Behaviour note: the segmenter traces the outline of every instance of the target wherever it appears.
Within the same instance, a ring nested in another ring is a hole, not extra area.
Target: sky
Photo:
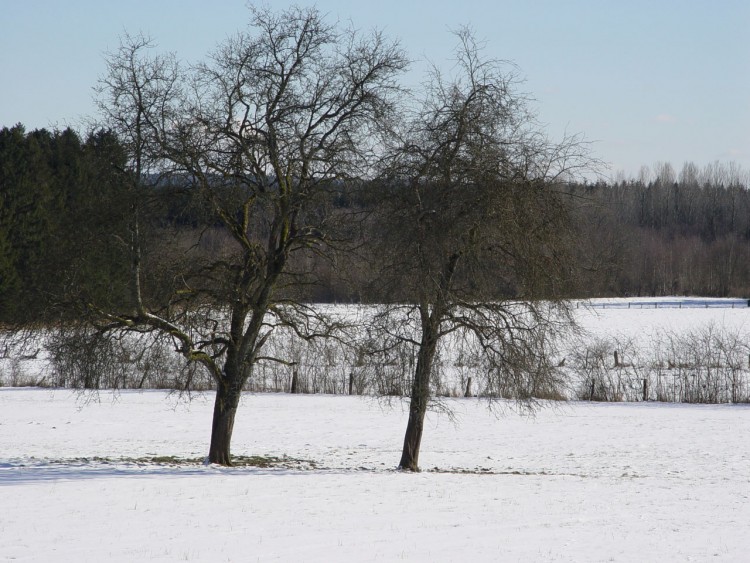
[[[533,108],[552,140],[579,133],[591,144],[592,155],[606,163],[605,175],[637,176],[641,167],[667,161],[678,171],[687,160],[701,166],[717,161],[738,163],[745,171],[750,168],[750,4],[745,0],[499,0],[430,1],[386,0],[355,2],[350,0],[284,1],[265,2],[273,9],[314,5],[331,20],[366,30],[377,28],[399,41],[414,62],[406,81],[416,83],[422,78],[428,61],[449,70],[455,42],[450,32],[463,24],[471,26],[479,39],[486,41],[485,56],[515,62],[524,81],[520,89],[533,99]],[[0,127],[23,124],[27,130],[70,126],[83,131],[87,117],[96,116],[93,88],[105,71],[104,53],[115,50],[123,33],[151,35],[161,50],[173,52],[184,62],[199,62],[222,40],[247,26],[249,15],[246,0],[0,0]]]

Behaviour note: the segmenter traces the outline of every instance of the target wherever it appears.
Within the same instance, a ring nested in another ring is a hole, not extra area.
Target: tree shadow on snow
[[[103,478],[133,478],[214,476],[278,475],[298,474],[315,468],[315,463],[297,459],[269,457],[237,458],[235,467],[227,467],[203,463],[202,459],[188,459],[168,457],[119,459],[99,458],[81,458],[56,460],[38,459],[0,461],[0,487],[4,486],[52,481],[70,481]]]

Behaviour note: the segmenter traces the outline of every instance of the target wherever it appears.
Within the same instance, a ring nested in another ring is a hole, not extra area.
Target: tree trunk
[[[239,386],[221,382],[217,388],[213,416],[211,439],[208,460],[212,463],[228,466],[232,465],[231,461],[230,446],[236,412],[241,394]]]
[[[405,435],[401,459],[399,465],[399,469],[417,472],[419,471],[418,461],[424,424],[424,419],[426,411],[426,403],[412,395],[410,406],[409,418]]]
[[[399,465],[399,469],[417,472],[419,471],[418,461],[424,425],[424,420],[430,396],[429,385],[431,370],[437,346],[437,329],[430,324],[423,324],[423,331],[411,393],[409,417],[403,445],[402,456]]]
[[[297,394],[299,390],[298,387],[298,371],[295,369],[292,374],[292,379],[291,383],[290,392],[292,394]]]

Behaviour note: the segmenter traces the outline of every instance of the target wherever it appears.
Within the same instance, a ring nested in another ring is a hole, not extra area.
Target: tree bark
[[[417,472],[419,471],[418,461],[424,424],[424,419],[426,411],[426,405],[421,398],[416,398],[412,395],[410,406],[410,411],[409,418],[405,435],[401,459],[399,465],[399,469]]]
[[[298,387],[298,371],[295,369],[292,374],[292,379],[291,383],[290,392],[292,394],[297,394],[299,390]]]
[[[430,396],[429,387],[431,370],[437,347],[437,328],[431,323],[423,323],[422,342],[419,351],[410,400],[409,418],[405,435],[401,459],[398,468],[404,470],[419,472],[418,463],[425,416]]]
[[[230,447],[235,417],[241,394],[241,388],[236,385],[229,384],[222,382],[217,387],[213,416],[211,439],[208,458],[210,463],[231,466],[231,458]]]

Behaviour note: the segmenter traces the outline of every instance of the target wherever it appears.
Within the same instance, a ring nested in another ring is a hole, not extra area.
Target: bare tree
[[[550,143],[537,127],[524,98],[516,92],[517,82],[504,63],[482,58],[480,49],[469,29],[457,31],[456,76],[450,80],[435,70],[430,77],[423,101],[405,122],[393,151],[376,228],[382,233],[381,259],[385,265],[381,278],[390,285],[392,298],[402,301],[387,311],[386,331],[392,339],[411,342],[417,352],[410,397],[410,411],[399,468],[417,471],[425,413],[432,396],[431,377],[440,340],[449,334],[468,331],[482,352],[486,387],[526,400],[557,384],[543,345],[555,329],[569,320],[560,301],[570,277],[567,201],[559,188],[586,159],[579,139],[567,139],[558,144]]]
[[[290,256],[312,249],[321,253],[332,240],[332,218],[327,202],[343,180],[368,174],[381,123],[388,118],[397,88],[394,78],[408,63],[398,46],[377,32],[368,35],[327,24],[316,9],[295,8],[279,13],[252,8],[251,31],[239,33],[219,47],[208,61],[182,73],[176,65],[164,65],[164,59],[145,57],[148,41],[131,41],[109,60],[109,76],[103,81],[105,114],[133,137],[131,153],[134,179],[141,183],[146,173],[145,160],[161,173],[169,172],[171,185],[179,184],[201,201],[207,211],[206,225],[195,242],[198,249],[203,236],[218,229],[229,239],[219,251],[182,264],[174,274],[174,285],[166,302],[152,305],[142,291],[145,265],[141,258],[136,221],[131,242],[133,302],[132,311],[99,311],[103,330],[157,331],[169,335],[186,360],[203,365],[217,384],[208,461],[230,466],[230,440],[241,391],[258,361],[270,360],[261,352],[273,328],[282,324],[309,338],[328,329],[308,308],[291,300],[287,286],[303,281],[299,272],[289,271]]]

